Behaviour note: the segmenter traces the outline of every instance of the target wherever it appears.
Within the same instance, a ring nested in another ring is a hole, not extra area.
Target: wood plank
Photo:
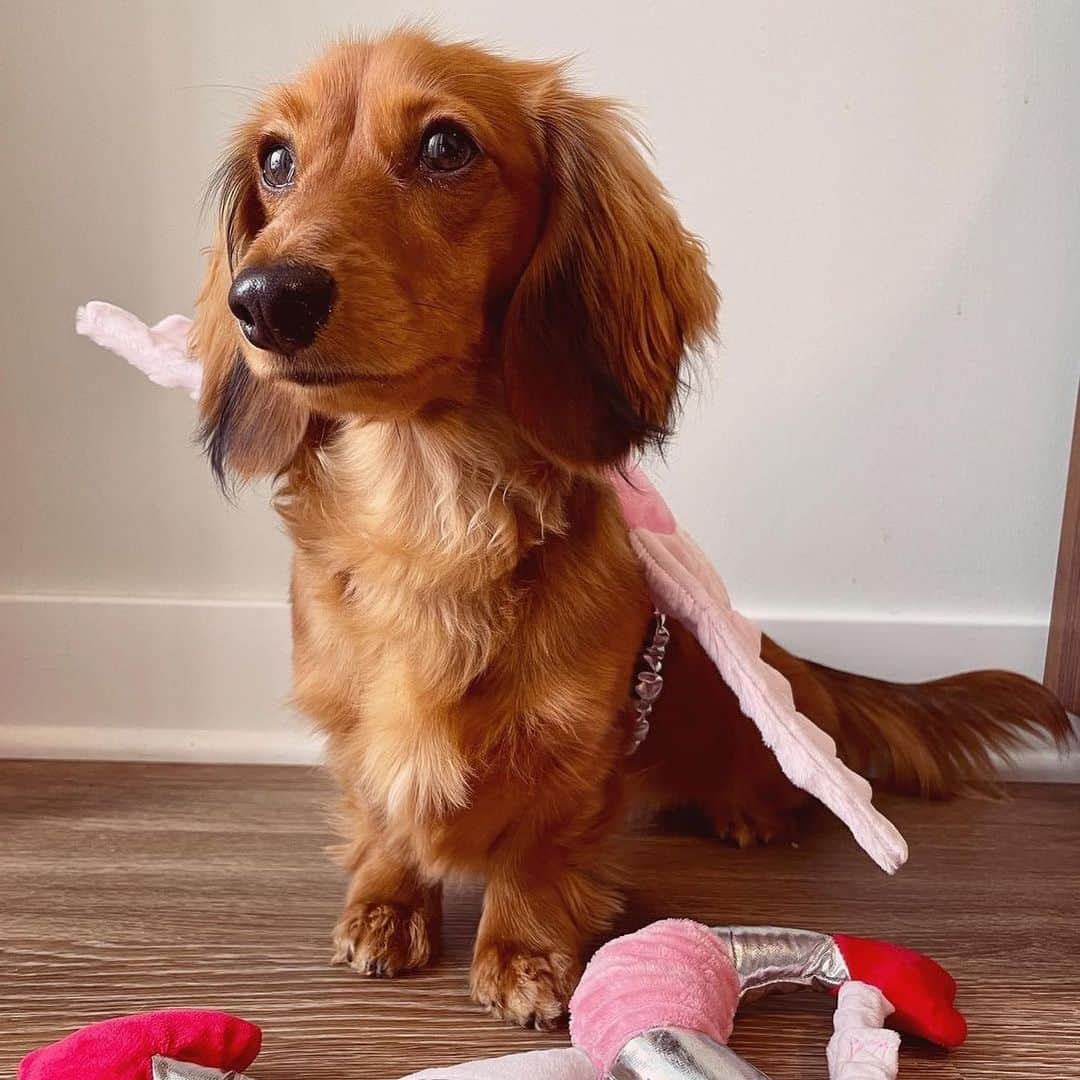
[[[1057,693],[1069,712],[1080,715],[1080,396],[1078,398],[1063,517],[1044,678],[1045,684]]]
[[[319,771],[296,768],[0,761],[0,1076],[11,1076],[22,1053],[91,1021],[135,1010],[191,1005],[229,1009],[264,1026],[265,1049],[252,1073],[260,1080],[388,1080],[421,1067],[566,1043],[566,1033],[542,1034],[503,1027],[468,1001],[465,978],[480,896],[475,885],[452,889],[446,907],[446,954],[434,969],[394,982],[367,981],[328,964],[330,934],[344,883],[324,851],[331,838],[323,815],[332,793]],[[738,851],[707,840],[650,832],[635,844],[639,881],[625,929],[674,913],[711,922],[778,923],[888,937],[931,953],[955,972],[972,1031],[968,1045],[951,1055],[911,1041],[904,1042],[901,1076],[911,1078],[1062,1080],[1080,1076],[1080,940],[1075,909],[1080,880],[1080,785],[1017,785],[1010,800],[928,804],[892,798],[881,799],[910,840],[912,861],[893,879],[881,874],[827,814],[814,814],[799,845]],[[775,1080],[823,1078],[831,1002],[811,994],[759,1002],[740,1013],[732,1044]]]

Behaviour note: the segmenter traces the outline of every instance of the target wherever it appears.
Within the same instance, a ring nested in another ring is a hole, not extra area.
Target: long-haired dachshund
[[[203,437],[219,479],[277,476],[276,505],[295,542],[292,593],[296,701],[327,736],[329,765],[341,785],[350,889],[335,939],[337,959],[368,975],[390,975],[427,964],[438,948],[442,881],[455,875],[482,875],[487,885],[471,976],[474,999],[511,1021],[547,1027],[563,1015],[589,941],[610,928],[621,906],[618,840],[631,805],[698,804],[718,833],[745,843],[779,834],[807,796],[790,785],[693,637],[674,625],[652,736],[629,758],[631,678],[652,620],[649,595],[609,482],[607,470],[662,439],[671,426],[686,358],[710,338],[719,302],[701,243],[683,227],[617,105],[573,90],[561,64],[519,61],[401,30],[378,40],[340,43],[294,83],[270,91],[238,133],[218,178],[223,218],[199,304],[192,349],[204,359]],[[1067,716],[1048,692],[1020,677],[993,671],[902,687],[835,672],[793,657],[767,640],[766,657],[791,680],[798,706],[836,739],[844,759],[886,785],[945,796],[989,775],[991,754],[1030,730],[1066,738]]]

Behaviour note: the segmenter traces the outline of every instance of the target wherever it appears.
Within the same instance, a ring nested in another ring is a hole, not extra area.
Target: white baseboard
[[[10,724],[0,721],[0,758],[153,762],[178,762],[207,764],[315,765],[321,761],[322,747],[320,739],[306,731],[302,720],[296,719],[293,730],[262,732],[251,729],[168,729],[145,726],[139,728],[83,724]]]
[[[251,763],[312,763],[320,757],[320,742],[285,704],[289,692],[290,638],[288,607],[284,602],[24,595],[0,595],[0,757],[23,757]],[[751,612],[766,630],[794,651],[834,665],[896,679],[931,678],[954,670],[1004,666],[1039,678],[1048,628],[1037,618],[922,617],[902,618],[874,614],[792,613]],[[1032,748],[1012,774],[1022,779],[1080,779],[1080,753],[1063,763],[1050,748]]]
[[[318,758],[319,743],[286,705],[290,687],[290,631],[288,607],[284,602],[189,600],[163,598],[0,596],[0,756],[219,762],[308,762]]]

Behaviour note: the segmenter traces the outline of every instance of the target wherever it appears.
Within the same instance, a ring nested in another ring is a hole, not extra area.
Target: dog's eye
[[[281,144],[273,144],[266,147],[262,152],[260,164],[262,176],[268,187],[275,189],[281,189],[289,186],[295,181],[296,167],[294,154],[288,146]]]
[[[478,149],[475,143],[467,133],[456,125],[446,121],[440,121],[429,126],[422,137],[420,158],[424,166],[431,170],[445,173],[457,171],[465,167],[476,156]]]

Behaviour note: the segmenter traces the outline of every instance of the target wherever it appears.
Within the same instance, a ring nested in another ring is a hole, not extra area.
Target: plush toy
[[[261,1032],[257,1026],[224,1013],[192,1010],[174,1010],[116,1018],[83,1028],[59,1042],[30,1053],[20,1064],[17,1080],[209,1080],[230,1077],[234,1080],[246,1080],[238,1071],[249,1067],[261,1049]]]
[[[638,468],[610,475],[620,497],[635,551],[640,558],[658,610],[678,619],[691,629],[739,701],[742,711],[754,722],[789,780],[824,803],[849,827],[858,842],[885,871],[893,873],[907,858],[906,842],[892,824],[873,807],[870,784],[839,761],[833,740],[796,709],[788,680],[761,658],[761,633],[732,607],[723,583],[703,553],[679,527],[662,499]],[[91,302],[77,312],[76,330],[114,351],[160,385],[183,388],[197,398],[201,380],[201,366],[185,352],[189,320],[174,314],[150,328],[125,310],[100,302]],[[655,669],[638,673],[639,738],[647,734],[647,717],[651,702],[662,686],[662,675]]]
[[[667,920],[603,946],[593,958],[571,1002],[573,1043],[586,1052],[598,1077],[639,1080],[667,1075],[673,1062],[683,1062],[683,1076],[709,1080],[762,1074],[740,1062],[726,1046],[739,1004],[760,996],[808,987],[839,994],[834,1035],[828,1049],[830,1076],[837,1080],[857,1080],[872,1065],[883,1078],[897,1076],[899,1035],[882,1027],[888,1015],[900,1029],[948,1046],[960,1045],[966,1034],[966,1024],[953,1007],[956,987],[950,976],[930,959],[888,943],[795,930],[753,927],[706,928],[694,922]]]
[[[571,1001],[572,1050],[544,1051],[418,1073],[406,1080],[670,1080],[768,1080],[726,1046],[739,1004],[772,993],[812,988],[837,994],[838,1005],[826,1054],[831,1080],[894,1080],[898,1071],[899,1034],[883,1027],[886,1017],[899,1029],[947,1047],[959,1046],[966,1037],[966,1022],[953,1005],[957,986],[949,974],[929,958],[885,942],[771,927],[706,927],[687,920],[666,920],[604,945],[592,958]]]
[[[707,927],[687,920],[665,920],[603,945],[589,964],[571,1001],[571,1048],[523,1054],[421,1072],[406,1080],[661,1080],[768,1080],[726,1046],[739,1004],[767,994],[810,988],[837,994],[838,1004],[826,1056],[831,1080],[895,1080],[900,1036],[882,1026],[888,1016],[897,1028],[949,1048],[961,1044],[967,1034],[964,1019],[954,1008],[955,982],[940,966],[922,955],[881,941],[765,927]],[[21,1065],[17,1080],[240,1080],[260,1049],[259,1028],[225,1014],[176,1011],[121,1018],[96,1024],[29,1055]]]

